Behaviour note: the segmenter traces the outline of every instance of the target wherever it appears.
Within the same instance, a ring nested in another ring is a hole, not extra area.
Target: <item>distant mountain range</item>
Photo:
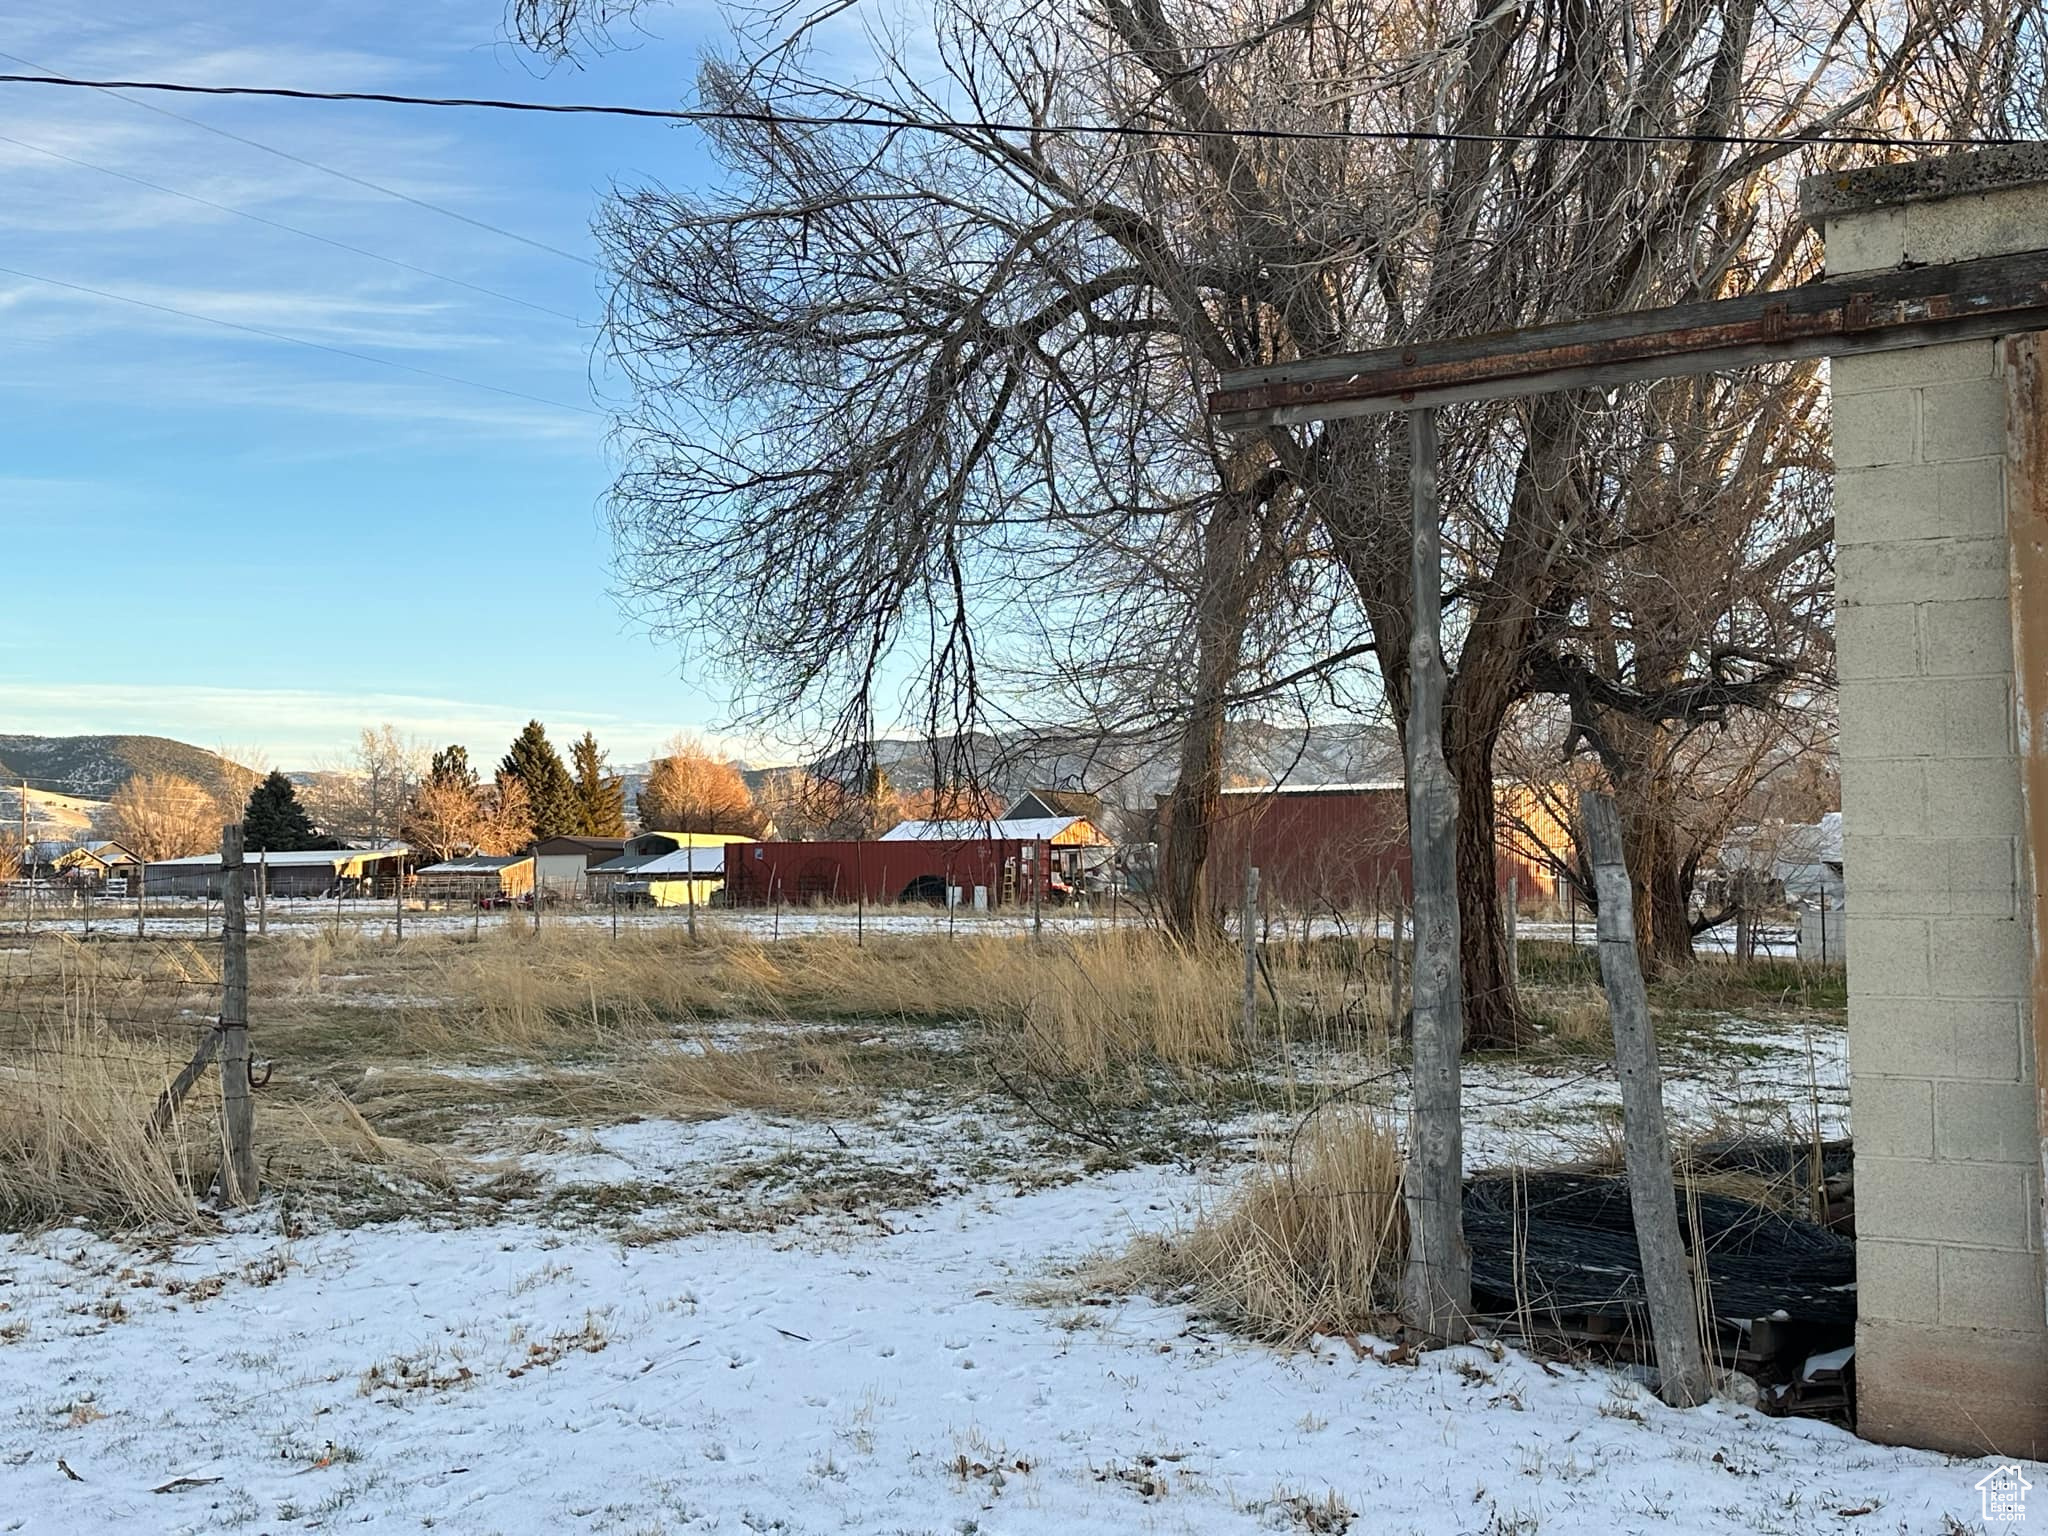
[[[126,779],[138,774],[178,774],[218,793],[226,783],[242,781],[243,773],[217,753],[168,738],[146,735],[91,735],[69,736],[0,735],[0,784],[25,778],[36,788],[88,800],[107,800]]]
[[[971,762],[975,781],[1003,801],[1033,788],[1082,790],[1099,795],[1106,806],[1134,813],[1149,812],[1156,797],[1170,793],[1178,773],[1177,747],[1156,738],[1114,733],[1083,736],[1069,733],[1019,732],[943,742],[938,756],[942,773],[955,763]],[[1382,726],[1353,724],[1284,727],[1253,721],[1233,724],[1226,735],[1226,781],[1244,783],[1348,783],[1401,777],[1401,758],[1396,733]],[[897,790],[922,790],[934,785],[934,753],[926,740],[886,739],[873,744],[873,760]],[[818,763],[812,770],[830,778],[856,778],[861,754],[849,748]],[[772,774],[789,770],[741,765],[755,789]]]

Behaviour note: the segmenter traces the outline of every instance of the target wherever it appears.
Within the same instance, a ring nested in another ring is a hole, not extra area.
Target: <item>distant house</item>
[[[1730,833],[1719,849],[1708,895],[1709,905],[1725,905],[1728,887],[1739,875],[1748,877],[1753,887],[1761,885],[1763,899],[1795,906],[1825,904],[1834,909],[1843,905],[1846,889],[1843,874],[1843,822],[1841,812],[1829,812],[1812,824],[1769,823],[1740,827]]]
[[[534,846],[535,877],[544,889],[580,899],[585,895],[588,872],[625,852],[629,839],[577,836],[557,836],[539,840]]]
[[[259,881],[271,897],[290,898],[376,895],[390,892],[402,875],[410,850],[401,844],[381,848],[281,851],[245,855],[245,893],[255,896]],[[142,871],[148,895],[219,896],[222,880],[220,855],[215,853],[150,863]]]
[[[534,887],[534,860],[532,856],[469,855],[426,866],[417,872],[415,889],[425,900],[463,904],[490,904],[500,900],[514,900],[531,894]]]
[[[76,846],[56,854],[49,862],[56,876],[72,884],[96,887],[104,886],[109,879],[128,879],[140,862],[132,852],[115,841],[97,841]]]

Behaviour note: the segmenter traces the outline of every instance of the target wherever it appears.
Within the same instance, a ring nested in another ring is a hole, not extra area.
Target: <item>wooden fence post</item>
[[[1508,880],[1507,898],[1503,915],[1505,930],[1505,942],[1508,973],[1512,982],[1519,988],[1520,980],[1518,939],[1519,915],[1519,873],[1511,873]]]
[[[1442,559],[1437,487],[1437,435],[1433,409],[1409,410],[1410,446],[1412,623],[1408,655],[1410,682],[1407,779],[1414,920],[1412,1092],[1409,1122],[1411,1150],[1403,1184],[1410,1243],[1403,1290],[1409,1324],[1429,1337],[1461,1343],[1470,1336],[1471,1266],[1463,1231],[1462,1066],[1463,1021],[1459,907],[1456,885],[1456,796],[1443,750],[1443,709],[1447,685],[1442,649]]]
[[[259,936],[267,936],[267,849],[259,853],[257,881],[257,923]]]
[[[1257,915],[1259,884],[1259,869],[1247,862],[1244,879],[1241,921],[1243,962],[1242,1033],[1247,1043],[1255,1037],[1257,1017],[1256,987],[1257,981]]]
[[[1624,856],[1621,823],[1611,797],[1587,790],[1580,801],[1581,823],[1587,834],[1598,898],[1597,927],[1601,971],[1609,1002],[1623,1105],[1627,1176],[1663,1399],[1675,1407],[1691,1407],[1706,1400],[1712,1389],[1699,1334],[1692,1278],[1677,1210],[1670,1141],[1664,1113],[1658,1053],[1635,941],[1631,887]]]
[[[253,1113],[249,1069],[247,930],[244,891],[243,827],[237,822],[223,826],[221,850],[223,919],[222,926],[221,1070],[224,1152],[221,1186],[227,1201],[244,1207],[255,1202],[258,1190],[253,1138]]]

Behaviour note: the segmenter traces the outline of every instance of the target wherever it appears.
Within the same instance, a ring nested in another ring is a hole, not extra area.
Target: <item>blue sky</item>
[[[338,759],[360,726],[388,719],[425,740],[461,740],[489,759],[530,714],[546,720],[559,743],[589,725],[621,760],[637,760],[674,730],[716,728],[725,700],[678,674],[675,655],[636,628],[614,605],[602,500],[612,467],[593,352],[600,273],[100,93],[0,85],[0,266],[33,276],[0,275],[0,571],[0,732],[153,731],[298,767]],[[552,73],[506,42],[500,0],[291,7],[249,3],[116,3],[79,8],[0,0],[0,50],[57,73],[671,105],[687,98],[699,51],[719,35],[714,13],[692,4],[651,10],[633,48]],[[612,180],[701,184],[711,171],[696,129],[612,120],[147,95],[140,99],[591,259],[590,218]],[[540,313],[50,157],[50,151],[361,247],[576,318]],[[52,286],[41,278],[83,285],[561,403],[537,404]]]

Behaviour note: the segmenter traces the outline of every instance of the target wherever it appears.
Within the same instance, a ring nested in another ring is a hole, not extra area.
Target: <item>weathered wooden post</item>
[[[1691,1270],[1685,1250],[1674,1191],[1671,1146],[1663,1108],[1658,1054],[1636,947],[1631,886],[1624,858],[1621,823],[1611,797],[1589,790],[1580,797],[1581,825],[1587,836],[1598,898],[1597,927],[1601,971],[1609,1002],[1623,1106],[1627,1176],[1660,1379],[1660,1395],[1673,1406],[1690,1407],[1706,1400],[1712,1390],[1697,1324]]]
[[[221,850],[222,884],[222,991],[220,1021],[224,1157],[221,1182],[224,1196],[232,1204],[245,1206],[255,1202],[258,1187],[253,1140],[253,1112],[249,1068],[247,931],[244,892],[243,828],[238,822],[223,826]]]
[[[404,858],[402,854],[398,858],[394,882],[395,942],[403,942],[405,924],[405,889]]]
[[[1241,934],[1243,957],[1242,1036],[1248,1042],[1255,1037],[1257,1017],[1256,985],[1257,981],[1257,917],[1259,882],[1259,869],[1248,862],[1245,869],[1241,918]]]
[[[1519,878],[1517,872],[1509,875],[1503,918],[1508,975],[1518,988],[1520,981],[1518,939],[1519,913]]]
[[[139,940],[145,937],[146,923],[145,912],[146,860],[138,859],[135,868],[135,890],[136,935]]]
[[[1460,924],[1455,869],[1456,799],[1442,744],[1446,678],[1441,643],[1441,542],[1437,490],[1437,439],[1433,409],[1409,410],[1410,446],[1412,622],[1408,658],[1407,786],[1415,927],[1410,1154],[1403,1187],[1410,1234],[1404,1292],[1409,1324],[1430,1337],[1458,1342],[1469,1337],[1470,1255],[1463,1235],[1461,1061],[1463,1035]]]
[[[267,849],[259,853],[257,884],[257,898],[258,932],[259,936],[267,936]]]

